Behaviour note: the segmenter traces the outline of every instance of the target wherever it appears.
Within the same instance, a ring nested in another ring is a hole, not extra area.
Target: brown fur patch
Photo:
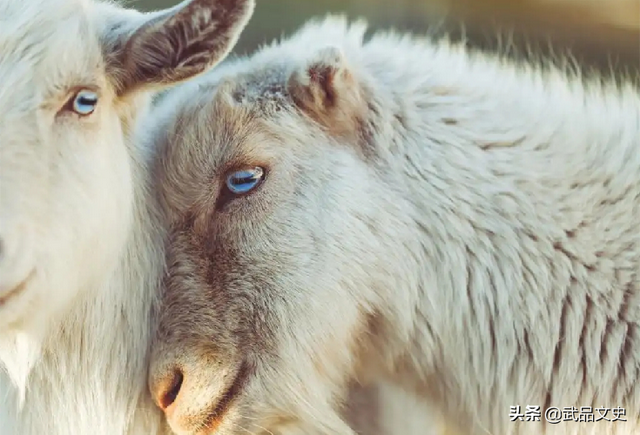
[[[108,63],[117,74],[120,93],[129,92],[134,88],[146,85],[167,85],[188,79],[209,69],[226,56],[237,40],[240,33],[247,23],[254,9],[254,0],[219,0],[213,3],[206,0],[194,0],[184,6],[163,11],[147,21],[130,36],[131,29],[119,22],[111,23],[110,34],[104,39],[111,53]],[[126,38],[123,44],[122,38]]]
[[[361,130],[365,126],[364,119],[366,118],[367,104],[362,94],[362,88],[351,72],[342,54],[338,49],[331,47],[321,51],[305,66],[292,74],[287,84],[287,88],[295,104],[308,116],[317,123],[332,136],[341,139],[346,139],[352,142],[358,142],[362,135]]]

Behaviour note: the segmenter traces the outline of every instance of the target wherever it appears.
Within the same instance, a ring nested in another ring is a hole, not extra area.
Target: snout
[[[153,358],[149,378],[149,387],[156,403],[163,411],[172,430],[178,435],[213,434],[224,422],[242,395],[252,372],[247,364],[228,364],[205,357],[189,356],[183,353],[177,358]]]

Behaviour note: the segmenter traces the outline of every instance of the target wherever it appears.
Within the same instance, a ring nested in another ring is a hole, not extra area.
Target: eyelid
[[[224,176],[221,181],[221,186],[216,198],[215,207],[216,211],[221,211],[230,203],[234,201],[235,199],[247,196],[251,196],[259,187],[265,183],[269,175],[270,170],[267,165],[255,164],[244,164],[242,165],[237,165],[229,166],[227,171],[223,172]],[[257,186],[253,189],[244,193],[235,193],[230,191],[226,183],[229,178],[235,174],[242,171],[250,171],[258,167],[262,172]]]
[[[250,160],[240,161],[235,161],[229,162],[223,166],[218,174],[220,174],[223,182],[230,176],[237,172],[251,170],[258,168],[263,169],[263,176],[266,176],[269,171],[270,164],[265,161],[256,159],[255,161]]]
[[[226,180],[233,176],[243,172],[250,174],[257,171],[260,172],[259,176],[264,176],[266,172],[266,169],[260,166],[250,166],[252,167],[247,167],[227,172],[225,179]]]
[[[81,91],[87,91],[92,92],[96,94],[99,101],[102,97],[101,88],[94,84],[87,84],[85,85],[77,85],[72,87],[68,89],[64,96],[57,99],[57,105],[58,109],[56,113],[56,116],[60,115],[68,111],[73,98]]]

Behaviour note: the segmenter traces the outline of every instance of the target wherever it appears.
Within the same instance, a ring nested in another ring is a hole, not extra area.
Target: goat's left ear
[[[186,0],[174,7],[148,14],[139,14],[129,10],[118,15],[104,36],[106,55],[111,66],[115,66],[110,72],[115,75],[121,93],[147,87],[162,88],[186,80],[206,71],[225,58],[234,46],[253,13],[256,0]]]
[[[366,104],[361,86],[347,63],[344,53],[338,47],[328,47],[319,51],[307,62],[290,75],[287,85],[288,91],[293,101],[300,110],[320,124],[331,133],[341,135],[349,135],[356,134],[366,110]]]

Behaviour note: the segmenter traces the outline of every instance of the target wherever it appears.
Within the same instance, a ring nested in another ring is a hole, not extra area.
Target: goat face
[[[132,144],[135,120],[147,101],[149,92],[185,80],[206,70],[224,57],[235,43],[253,10],[253,0],[190,0],[168,10],[145,14],[90,0],[0,0],[0,199],[0,333],[42,326],[80,299],[84,289],[99,286],[117,266],[133,220],[135,189],[143,189],[140,172],[145,152]]]
[[[367,337],[378,294],[395,284],[388,280],[399,273],[385,259],[387,241],[398,239],[394,229],[402,226],[394,221],[393,200],[387,200],[373,164],[375,150],[362,141],[367,114],[366,94],[339,49],[327,48],[309,60],[298,50],[299,63],[292,59],[290,46],[284,43],[245,61],[215,70],[212,75],[173,92],[162,105],[175,114],[154,128],[164,133],[158,160],[160,195],[171,222],[167,279],[157,339],[154,343],[149,386],[176,434],[237,434],[265,427],[265,433],[304,429],[301,433],[352,433],[340,416],[339,405]]]

